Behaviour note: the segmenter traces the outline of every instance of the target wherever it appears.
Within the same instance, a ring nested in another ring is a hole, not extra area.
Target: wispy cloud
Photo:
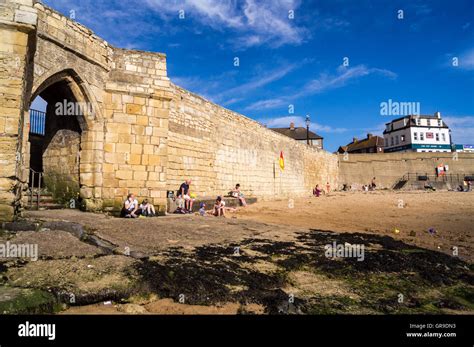
[[[459,58],[459,67],[466,70],[474,70],[474,48],[472,48],[462,53]]]
[[[204,95],[214,102],[222,104],[226,106],[242,101],[252,93],[276,81],[280,80],[296,69],[305,64],[308,60],[304,60],[300,63],[283,64],[271,70],[259,68],[248,81],[234,87],[230,86],[232,82],[231,79],[236,73],[235,71],[230,71],[220,75],[202,78],[197,76],[189,77],[171,77],[172,82],[182,87]]]
[[[309,17],[304,11],[301,0],[274,0],[270,1],[252,0],[129,0],[125,1],[113,0],[108,1],[88,0],[44,0],[46,4],[62,10],[67,16],[70,10],[76,11],[76,19],[101,34],[107,33],[106,38],[117,45],[121,45],[126,32],[127,40],[146,37],[150,39],[175,34],[183,30],[197,34],[202,33],[206,28],[210,28],[217,32],[229,34],[220,46],[241,50],[258,46],[265,46],[276,48],[287,45],[298,45],[309,40],[313,31],[325,31],[332,30],[339,31],[349,26],[349,21],[337,17],[332,14],[323,15],[316,11]],[[184,18],[179,17],[184,14]]]
[[[474,144],[474,116],[448,116],[443,118],[444,120],[451,130],[452,131],[453,141],[458,144]]]
[[[322,93],[334,89],[340,88],[357,79],[372,74],[378,74],[391,79],[395,79],[398,75],[389,70],[376,68],[370,68],[364,65],[359,65],[351,68],[340,66],[334,74],[328,74],[324,73],[319,75],[318,77],[307,82],[300,91],[287,96],[263,100],[258,101],[247,106],[246,110],[257,110],[272,109],[293,103],[297,99],[304,97]]]
[[[415,4],[411,5],[412,8],[415,13],[415,15],[419,16],[428,15],[432,13],[432,8],[425,4]]]
[[[474,70],[474,47],[473,47],[457,53],[448,53],[443,56],[441,61],[438,66],[442,68],[459,69],[466,71],[470,71]],[[457,65],[454,64],[455,60],[457,63]]]
[[[237,35],[232,39],[234,45],[245,48],[265,44],[277,47],[287,44],[298,44],[302,43],[308,31],[302,27],[298,27],[288,14],[290,10],[295,11],[300,5],[300,1],[294,0],[280,0],[266,1],[246,0],[242,1],[222,0],[145,0],[149,7],[165,19],[177,18],[179,11],[183,11],[185,19],[189,19],[217,30],[230,29]]]

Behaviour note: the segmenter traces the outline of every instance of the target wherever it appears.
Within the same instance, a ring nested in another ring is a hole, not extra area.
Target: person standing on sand
[[[330,184],[328,181],[326,185],[326,191],[328,195],[330,192]]]
[[[371,190],[375,190],[376,186],[375,180],[377,179],[374,177],[373,178],[371,182]]]

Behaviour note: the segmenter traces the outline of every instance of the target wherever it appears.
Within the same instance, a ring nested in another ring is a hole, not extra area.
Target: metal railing
[[[36,207],[38,211],[39,209],[41,197],[41,187],[43,175],[43,172],[38,172],[30,168],[30,204],[32,207],[34,202],[33,200],[33,196],[36,195]],[[35,183],[37,182],[37,187],[35,193]],[[36,179],[37,176],[37,180]]]
[[[417,172],[413,173],[407,173],[402,176],[401,181],[420,180],[420,177],[427,179],[421,179],[424,180],[439,182],[460,182],[464,181],[465,177],[472,176],[474,174],[461,173],[463,174],[445,174],[439,175],[433,174],[429,174],[425,172]]]
[[[45,134],[46,113],[38,110],[32,109],[30,109],[30,127],[29,132],[32,134],[40,135],[44,136]]]

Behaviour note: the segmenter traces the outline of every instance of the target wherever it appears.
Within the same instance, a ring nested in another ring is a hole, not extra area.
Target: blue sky
[[[311,129],[324,136],[326,150],[333,151],[357,137],[363,137],[368,132],[381,134],[385,123],[394,117],[380,115],[380,103],[390,99],[400,102],[420,102],[421,114],[432,114],[438,110],[451,127],[455,143],[474,143],[474,0],[395,1],[391,0],[323,0],[313,1],[279,0],[266,1],[248,0],[234,1],[220,0],[130,0],[126,1],[100,0],[45,0],[46,4],[67,15],[73,14],[76,20],[90,28],[113,45],[125,48],[167,53],[168,76],[173,82],[228,108],[273,127],[289,126],[291,120],[301,126],[307,113],[312,118]],[[289,105],[293,105],[295,113],[289,113]],[[239,66],[235,66],[235,58],[239,58]],[[457,58],[457,66],[453,65],[453,58]]]

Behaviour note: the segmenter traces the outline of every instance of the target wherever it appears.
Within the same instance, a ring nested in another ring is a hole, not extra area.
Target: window
[[[401,135],[400,137],[400,141],[403,142],[405,141],[405,135]]]
[[[400,136],[396,135],[395,140],[395,144],[398,145],[399,143],[399,137]]]
[[[421,119],[417,118],[414,120],[416,121],[416,125],[419,126],[420,124],[420,120]]]
[[[385,147],[388,147],[389,143],[388,138],[385,138]]]
[[[391,146],[394,146],[394,139],[395,138],[391,137]]]
[[[437,133],[435,134],[436,140],[437,141],[439,141],[440,140],[439,133]]]
[[[441,134],[442,138],[442,141],[445,142],[446,140],[446,138],[445,133],[443,133]]]
[[[423,141],[424,141],[424,133],[422,132],[420,132],[420,140]]]
[[[418,139],[418,133],[416,132],[414,132],[414,140],[417,141]]]
[[[439,119],[438,122],[438,126],[441,127],[442,125],[442,120]]]

